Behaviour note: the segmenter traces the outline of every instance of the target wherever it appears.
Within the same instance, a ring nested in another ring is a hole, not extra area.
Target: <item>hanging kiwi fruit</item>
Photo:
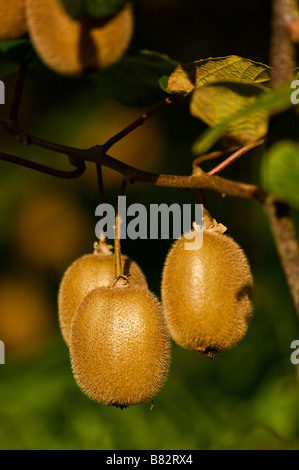
[[[45,64],[56,73],[69,76],[76,76],[85,72],[102,70],[119,61],[125,53],[131,41],[134,25],[134,17],[131,3],[127,3],[116,13],[100,18],[85,16],[75,19],[68,13],[60,0],[26,0],[26,10],[29,33],[33,44],[37,53]]]
[[[103,240],[95,245],[94,253],[85,255],[74,261],[65,272],[60,284],[58,296],[58,304],[59,320],[62,334],[65,341],[69,346],[71,322],[76,310],[86,295],[95,288],[102,287],[107,287],[111,285],[115,279],[115,257],[112,251],[112,247]],[[147,280],[140,267],[126,255],[122,255],[122,268],[125,276],[130,276],[130,284],[133,286],[139,286],[143,288],[148,288]]]
[[[12,1],[0,0],[0,40],[9,40],[16,39],[22,36],[26,33],[27,29],[26,17],[25,10],[25,0],[14,0]]]
[[[71,325],[70,354],[73,373],[77,384],[88,397],[97,402],[122,408],[151,400],[159,391],[166,380],[170,361],[170,341],[160,303],[149,290],[138,287],[130,286],[126,280],[120,278],[113,287],[102,287],[95,289],[86,296],[77,310]]]
[[[218,224],[207,215],[203,227],[203,241],[201,249],[185,250],[185,244],[191,242],[183,237],[176,240],[168,253],[163,269],[161,291],[164,312],[170,333],[174,341],[183,348],[212,356],[216,353],[230,349],[240,342],[246,334],[252,314],[252,294],[253,280],[247,257],[239,245],[230,237],[224,234],[225,228],[222,224]]]

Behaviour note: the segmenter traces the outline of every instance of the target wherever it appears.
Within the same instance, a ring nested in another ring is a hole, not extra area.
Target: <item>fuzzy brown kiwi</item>
[[[26,17],[25,12],[25,0],[16,0],[10,1],[4,0],[0,0],[0,40],[5,40],[16,39],[20,37],[26,33],[27,29]]]
[[[120,60],[127,50],[132,37],[134,20],[132,6],[129,2],[123,8],[115,14],[105,19],[84,18],[80,20],[73,19],[66,11],[59,0],[26,0],[27,21],[31,39],[39,56],[47,66],[57,73],[65,75],[79,75],[86,71],[101,70],[110,66]]]
[[[183,237],[175,242],[168,253],[163,270],[161,290],[163,306],[167,324],[172,337],[177,344],[186,349],[197,351],[205,355],[212,356],[216,353],[230,349],[242,340],[247,331],[252,314],[252,294],[253,280],[250,267],[246,256],[240,246],[230,237],[222,233],[227,229],[214,221],[212,225],[204,227],[202,248],[194,250],[185,250],[185,243],[191,243]]]
[[[85,255],[74,261],[68,268],[64,274],[59,287],[58,298],[58,307],[60,327],[65,341],[69,346],[71,322],[77,308],[86,295],[92,290],[98,287],[106,286],[110,286],[115,279],[115,257],[111,252],[111,247],[104,243],[97,244],[94,253]],[[139,266],[126,255],[122,255],[122,260],[123,272],[125,276],[130,275],[130,285],[137,286],[147,289],[148,285],[144,274]]]
[[[116,286],[111,288],[103,287],[95,289],[86,296],[80,305],[73,319],[71,329],[70,355],[73,374],[78,385],[87,396],[97,402],[122,408],[131,405],[140,404],[152,399],[160,390],[165,382],[168,373],[170,361],[170,340],[160,303],[150,291],[139,287],[123,286]]]

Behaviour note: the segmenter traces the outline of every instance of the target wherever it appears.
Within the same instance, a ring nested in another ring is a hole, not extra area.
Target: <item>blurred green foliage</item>
[[[90,180],[60,181],[1,161],[0,168],[0,275],[21,273],[42,279],[47,287],[55,329],[49,331],[47,337],[34,344],[30,338],[21,350],[6,352],[6,365],[0,366],[0,449],[103,449],[107,450],[144,449],[299,449],[299,385],[296,379],[296,367],[290,362],[291,342],[299,338],[299,328],[292,302],[262,207],[252,202],[222,197],[215,193],[207,193],[208,204],[213,217],[228,227],[228,232],[244,248],[252,267],[254,278],[254,315],[247,337],[236,348],[212,360],[200,357],[173,344],[173,357],[169,377],[150,411],[151,402],[122,410],[92,403],[78,388],[72,376],[68,351],[59,333],[56,300],[60,280],[70,260],[58,269],[48,264],[38,266],[22,255],[21,240],[17,238],[16,225],[23,201],[30,190],[55,192],[66,191],[75,202],[73,215],[76,219],[83,212],[87,218],[84,229],[86,236],[72,251],[72,259],[93,250],[95,222],[94,211],[99,202],[94,168]],[[258,0],[242,6],[231,0],[212,8],[204,1],[191,0],[189,9],[181,0],[136,0],[136,31],[133,45],[137,48],[155,49],[183,62],[206,57],[236,54],[266,63],[270,2]],[[70,145],[94,111],[98,109],[98,127],[108,119],[105,106],[107,95],[84,78],[70,81],[36,66],[29,72],[20,121],[26,130],[43,138]],[[165,157],[158,165],[161,173],[190,174],[192,160],[191,145],[206,126],[189,115],[188,103],[179,102],[153,117],[166,139]],[[159,296],[161,271],[171,241],[125,240],[122,247],[124,252],[138,262],[146,274],[151,290]],[[128,189],[128,203],[196,203],[198,199],[196,192],[136,185]],[[64,158],[34,147],[20,146],[14,138],[0,132],[1,150],[63,168],[69,168]],[[259,184],[261,149],[256,149],[225,171],[224,177]],[[14,84],[14,76],[6,78],[7,104],[1,112],[7,112]],[[107,186],[106,202],[116,203],[117,193],[115,185]],[[158,141],[158,137],[140,156],[140,168]],[[210,169],[213,163],[207,162],[202,168]],[[299,225],[298,213],[294,211],[295,223]],[[54,238],[46,243],[57,243]],[[138,108],[141,114],[145,108]]]

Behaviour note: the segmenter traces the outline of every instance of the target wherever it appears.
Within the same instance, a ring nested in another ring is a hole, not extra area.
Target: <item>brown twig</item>
[[[263,144],[264,143],[264,139],[261,140],[253,143],[243,147],[239,149],[235,152],[229,157],[220,164],[208,172],[209,175],[214,175],[218,174],[242,156],[251,150]]]
[[[193,168],[198,167],[196,166],[201,166],[201,164],[207,161],[208,161],[219,158],[225,154],[229,153],[230,151],[235,150],[235,148],[233,149],[225,149],[214,151],[204,155],[201,155],[195,159],[194,159],[192,164]]]
[[[298,5],[297,0],[273,0],[273,17],[272,26],[273,30],[271,48],[271,64],[272,68],[271,77],[271,86],[276,87],[293,78],[295,65],[295,47],[293,41],[292,25],[294,25],[294,21],[298,23]],[[293,299],[296,311],[299,319],[299,248],[295,228],[289,212],[289,208],[287,204],[277,202],[270,197],[267,197],[264,202],[264,207],[269,220],[277,250]]]
[[[86,166],[83,160],[70,163],[76,168],[71,171],[66,171],[57,169],[41,164],[28,160],[23,159],[23,158],[4,153],[0,152],[0,160],[6,161],[30,169],[52,176],[64,179],[72,179],[80,177],[84,173]]]
[[[3,120],[0,124],[9,132],[17,136],[18,140],[25,145],[35,145],[59,153],[69,156],[75,161],[86,161],[93,162],[111,169],[121,174],[131,183],[140,183],[158,186],[186,189],[208,189],[219,192],[224,195],[262,201],[266,194],[257,186],[225,179],[218,176],[211,176],[201,170],[195,175],[188,176],[166,175],[162,175],[143,171],[118,160],[106,154],[103,150],[102,146],[98,146],[87,149],[78,149],[47,141],[28,134],[15,126],[11,126],[11,123]]]
[[[104,204],[105,201],[104,190],[103,176],[102,167],[100,164],[96,163],[97,180],[98,184],[99,192],[99,198],[100,204]]]
[[[271,86],[275,88],[292,79],[296,63],[295,58],[296,50],[293,42],[292,31],[292,25],[294,24],[294,20],[298,23],[298,7],[297,0],[273,0],[272,35],[270,58],[272,68],[271,75]]]
[[[18,123],[19,114],[21,103],[24,87],[26,74],[28,69],[29,63],[29,61],[24,61],[20,66],[17,76],[15,85],[14,92],[10,109],[9,117],[11,121],[17,125]]]
[[[159,111],[164,107],[169,104],[171,104],[173,100],[169,96],[158,103],[148,110],[132,123],[111,138],[105,143],[101,146],[104,152],[107,152],[110,148],[129,134],[133,131],[138,127],[144,124],[151,116]]]
[[[268,197],[265,201],[264,207],[269,219],[273,235],[280,258],[293,299],[296,311],[299,319],[299,248],[295,229],[289,213],[289,208],[286,204],[277,202],[270,197]]]

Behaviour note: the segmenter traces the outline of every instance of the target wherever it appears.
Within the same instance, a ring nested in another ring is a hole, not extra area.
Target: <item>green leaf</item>
[[[200,87],[208,83],[223,80],[235,81],[247,83],[263,85],[265,87],[269,87],[270,77],[270,67],[260,63],[237,56],[233,55],[231,56],[216,58],[209,58],[178,66],[169,78],[167,90],[170,93],[176,94],[181,96],[185,96],[192,92],[196,88]]]
[[[9,61],[14,62],[22,62],[33,52],[33,48],[30,40],[25,38],[26,39],[0,41],[0,61],[4,58]]]
[[[159,84],[163,91],[168,92],[167,90],[168,80],[169,77],[167,75],[163,75],[159,80]]]
[[[283,140],[276,143],[268,150],[263,159],[263,163],[261,169],[261,178],[264,189],[273,194],[276,198],[288,203],[299,210],[299,144],[290,140]]]
[[[73,18],[78,19],[84,16],[87,16],[95,18],[100,18],[116,13],[124,5],[126,0],[60,0],[68,14],[72,16]]]
[[[261,112],[267,112],[269,116],[279,113],[293,106],[290,100],[290,82],[280,87],[263,93],[256,98],[255,102],[238,111],[237,113],[225,119],[220,123],[214,127],[207,130],[196,140],[192,148],[192,152],[197,155],[203,154],[209,151],[209,150],[225,133],[227,128],[235,122],[236,120],[250,117],[254,113]]]
[[[114,99],[123,104],[131,106],[147,106],[163,98],[164,94],[160,86],[160,79],[167,75],[176,67],[177,63],[165,55],[156,52],[146,51],[141,51],[134,55],[127,55],[122,60],[112,67],[100,73],[92,74],[90,78],[94,84],[104,96]]]
[[[215,126],[247,106],[255,102],[257,97],[264,91],[261,86],[238,82],[223,82],[210,83],[195,89],[192,95],[190,106],[190,111],[193,116],[199,118],[211,127]],[[266,134],[268,126],[268,113],[260,109],[252,114],[233,121],[225,130],[225,138],[228,142],[229,146],[237,144],[243,146],[260,139]]]
[[[19,64],[25,60],[32,55],[33,58],[35,55],[34,51],[29,39],[20,39],[18,40],[14,40],[0,41],[0,77],[1,79],[9,75],[15,74],[19,68]]]

